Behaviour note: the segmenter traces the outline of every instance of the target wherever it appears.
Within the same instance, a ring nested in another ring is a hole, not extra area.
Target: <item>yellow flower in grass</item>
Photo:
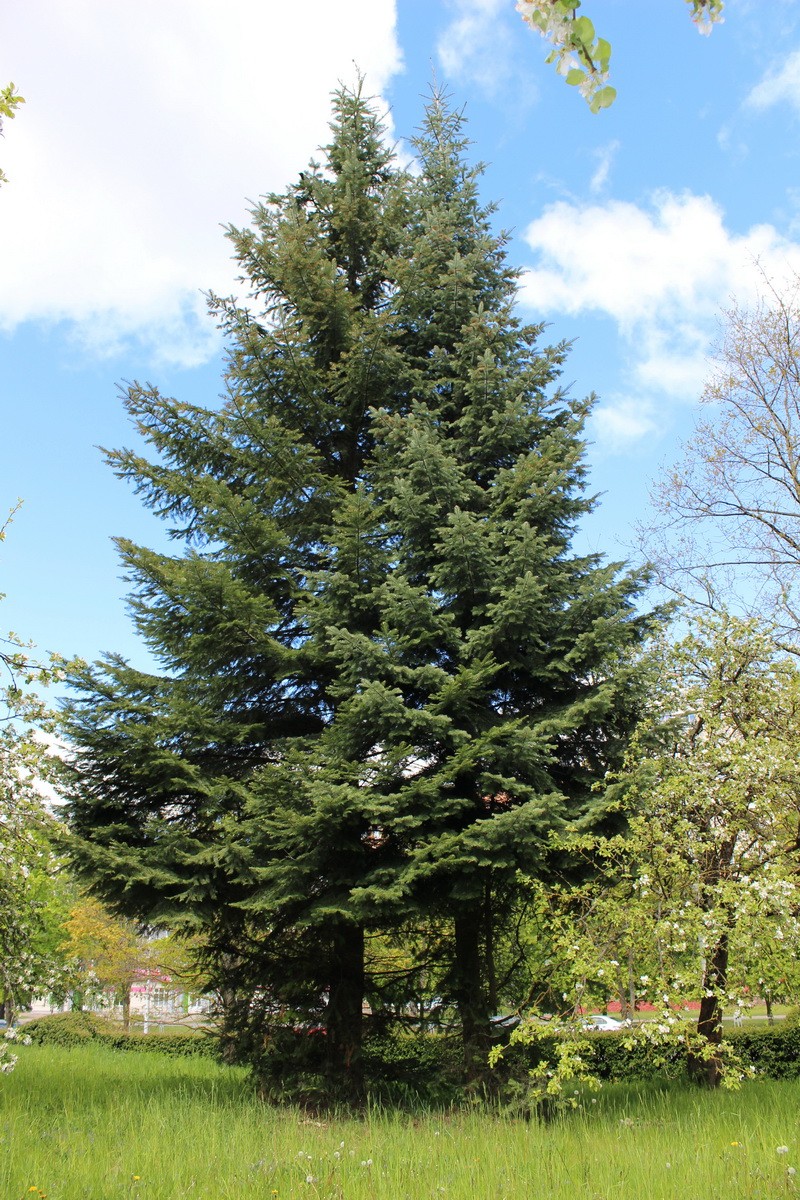
[[[734,1140],[735,1141],[731,1141],[730,1145],[734,1147],[738,1147],[742,1144],[738,1141]]]

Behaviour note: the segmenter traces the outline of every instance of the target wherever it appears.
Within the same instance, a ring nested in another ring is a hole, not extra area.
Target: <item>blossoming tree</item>
[[[582,0],[518,0],[517,9],[528,24],[551,42],[554,47],[546,61],[557,64],[557,71],[585,97],[593,113],[612,104],[616,96],[616,90],[608,84],[611,46],[607,40],[596,36],[593,23],[587,15],[577,15]],[[685,0],[690,4],[692,18],[701,33],[709,34],[714,23],[722,20],[723,0]]]
[[[0,137],[3,133],[3,125],[4,119],[13,119],[16,115],[16,110],[21,104],[25,102],[23,97],[16,92],[14,84],[10,84],[0,89]],[[0,184],[7,181],[5,174],[0,169]]]
[[[699,620],[692,633],[666,655],[663,684],[681,724],[673,743],[659,753],[644,755],[634,774],[633,792],[643,811],[632,820],[633,848],[643,868],[632,886],[638,905],[650,918],[658,954],[655,987],[664,1009],[666,1026],[673,1027],[675,1002],[700,992],[697,1039],[689,1039],[690,1069],[715,1085],[721,1078],[722,1007],[743,1005],[749,989],[757,986],[762,962],[781,954],[783,945],[798,944],[798,830],[800,822],[800,759],[797,740],[800,700],[798,673],[793,661],[776,656],[774,642],[756,623],[723,616]]]
[[[633,1016],[640,1004],[655,1006],[655,1016],[630,1030],[630,1040],[645,1039],[665,1062],[681,1046],[686,1052],[690,1074],[712,1086],[737,1084],[740,1066],[722,1034],[723,1009],[741,1012],[767,980],[783,979],[790,988],[800,931],[800,891],[797,874],[800,857],[800,678],[794,660],[778,654],[770,634],[755,623],[727,615],[699,618],[683,641],[662,651],[649,715],[641,726],[624,777],[622,806],[629,814],[626,834],[603,842],[573,832],[567,842],[593,862],[593,878],[579,889],[569,883],[548,893],[547,945],[537,945],[543,999],[556,1004],[565,1026],[580,1030],[586,1012],[619,996],[624,1016]],[[522,1026],[516,1037],[522,1040],[541,1035],[542,1029]],[[531,884],[533,905],[540,904],[542,884]]]
[[[52,874],[56,860],[51,838],[55,823],[42,798],[41,783],[52,780],[54,764],[40,733],[52,728],[53,718],[30,687],[49,684],[60,667],[56,661],[46,666],[33,659],[30,648],[11,632],[0,640],[0,670],[3,676],[0,686],[0,1003],[9,1027],[13,1024],[19,1002],[35,993],[57,989],[62,975],[56,958],[49,951],[47,932],[47,906],[44,882]],[[0,1070],[10,1070],[15,1062],[7,1043],[0,1042]],[[7,524],[0,528],[0,541],[4,540]]]

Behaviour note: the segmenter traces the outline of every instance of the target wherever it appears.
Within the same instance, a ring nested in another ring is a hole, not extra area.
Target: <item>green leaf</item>
[[[593,113],[598,113],[600,109],[609,107],[616,98],[616,89],[610,86],[607,86],[598,91],[592,98],[589,105],[590,109]]]
[[[588,17],[583,16],[576,19],[573,24],[571,32],[573,39],[585,47],[591,46],[594,40],[595,34],[593,23]]]
[[[599,38],[593,52],[592,56],[601,71],[607,71],[611,53],[611,46],[609,42],[603,38]]]
[[[584,70],[573,68],[568,73],[565,78],[566,84],[573,86],[582,83],[586,78],[586,73]]]

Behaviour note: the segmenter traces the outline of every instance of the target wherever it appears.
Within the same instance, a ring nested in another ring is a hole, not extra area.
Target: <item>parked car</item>
[[[625,1024],[620,1021],[605,1014],[592,1014],[583,1019],[582,1023],[584,1028],[592,1030],[605,1031],[616,1031],[625,1028]]]
[[[509,1014],[505,1015],[499,1014],[490,1017],[490,1027],[493,1032],[504,1031],[510,1031],[517,1027],[520,1023],[520,1017],[516,1014]]]

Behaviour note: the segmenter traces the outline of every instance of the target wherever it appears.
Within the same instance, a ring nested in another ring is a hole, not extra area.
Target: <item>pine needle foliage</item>
[[[251,229],[228,231],[251,296],[247,304],[211,298],[229,344],[225,403],[215,410],[185,405],[138,384],[127,391],[128,410],[155,453],[111,452],[110,463],[170,525],[177,553],[159,554],[121,539],[135,625],[164,668],[147,675],[115,655],[77,675],[68,719],[78,755],[73,810],[82,870],[120,911],[201,932],[238,1053],[256,1062],[266,1026],[290,1010],[325,1022],[328,1083],[350,1097],[359,1095],[365,931],[406,928],[444,917],[452,926],[451,964],[442,982],[460,1007],[469,1075],[481,1075],[488,1046],[492,939],[519,870],[544,871],[549,831],[605,820],[608,800],[593,788],[619,760],[637,713],[636,650],[652,623],[634,611],[642,580],[570,547],[577,525],[594,505],[585,493],[582,430],[590,401],[572,401],[557,386],[567,346],[541,347],[542,326],[522,325],[515,311],[517,275],[477,191],[481,168],[468,165],[462,116],[434,93],[415,144],[419,173],[400,170],[361,87],[335,95],[330,145],[289,190],[256,206]]]

